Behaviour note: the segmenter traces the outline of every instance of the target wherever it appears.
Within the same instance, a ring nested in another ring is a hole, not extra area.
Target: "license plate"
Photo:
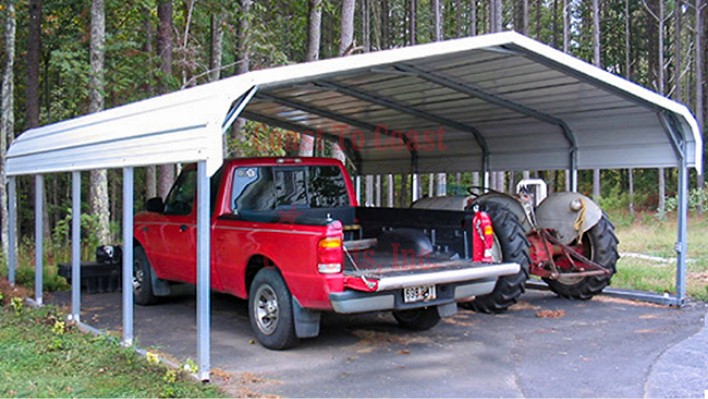
[[[425,286],[412,287],[404,288],[403,294],[405,304],[406,303],[420,302],[429,301],[436,299],[436,289],[435,285]]]

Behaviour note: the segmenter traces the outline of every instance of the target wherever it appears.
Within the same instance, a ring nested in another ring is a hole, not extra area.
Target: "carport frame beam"
[[[457,81],[447,76],[431,72],[409,64],[398,64],[396,68],[425,80],[446,88],[478,98],[482,100],[513,111],[521,114],[559,127],[570,147],[569,161],[571,190],[577,192],[577,141],[572,131],[565,121],[554,116],[536,110],[493,94],[488,93],[478,88]]]

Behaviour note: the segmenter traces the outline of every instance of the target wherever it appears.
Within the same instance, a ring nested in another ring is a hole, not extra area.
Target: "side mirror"
[[[161,197],[154,197],[149,199],[148,198],[146,205],[146,210],[150,212],[164,213],[164,205],[163,201]]]

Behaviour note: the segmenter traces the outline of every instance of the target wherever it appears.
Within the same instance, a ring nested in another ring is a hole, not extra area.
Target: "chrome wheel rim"
[[[270,335],[276,330],[279,319],[279,307],[277,295],[272,287],[267,284],[265,284],[259,287],[255,295],[254,308],[253,310],[257,327],[264,335]]]
[[[133,288],[135,292],[139,292],[141,289],[143,284],[144,278],[144,272],[140,262],[135,260],[134,265],[133,282]]]

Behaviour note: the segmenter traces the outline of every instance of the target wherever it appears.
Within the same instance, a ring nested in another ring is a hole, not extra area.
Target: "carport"
[[[679,172],[676,296],[641,294],[636,297],[679,306],[685,299],[688,169],[692,167],[702,174],[702,139],[696,122],[687,107],[521,35],[507,32],[257,71],[25,132],[13,142],[8,152],[7,170],[9,185],[11,225],[10,248],[14,248],[16,216],[15,176],[34,175],[38,194],[43,188],[43,173],[71,172],[73,177],[72,272],[72,318],[80,321],[80,171],[122,167],[124,175],[123,264],[123,343],[130,346],[133,341],[132,263],[133,167],[184,162],[198,163],[197,280],[197,336],[199,379],[209,379],[209,279],[210,249],[208,179],[222,165],[222,135],[237,116],[338,142],[358,175],[476,171],[487,172],[501,170],[569,170],[572,190],[576,190],[578,169],[677,167]],[[42,304],[42,217],[36,218],[36,303]],[[13,283],[16,255],[11,251],[9,258],[9,279]],[[35,204],[37,216],[43,214],[40,200]],[[416,191],[417,180],[412,178],[411,187]]]

